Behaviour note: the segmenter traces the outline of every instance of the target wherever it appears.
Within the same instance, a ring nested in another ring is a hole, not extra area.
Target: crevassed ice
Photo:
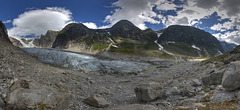
[[[45,63],[55,64],[58,65],[62,65],[62,66],[71,68],[74,70],[79,70],[93,72],[98,72],[117,73],[122,74],[135,73],[140,72],[148,68],[149,64],[145,63],[134,62],[126,61],[115,61],[98,59],[92,56],[79,54],[76,53],[66,52],[50,49],[30,48],[23,48],[24,51],[33,56],[35,56],[41,61]]]

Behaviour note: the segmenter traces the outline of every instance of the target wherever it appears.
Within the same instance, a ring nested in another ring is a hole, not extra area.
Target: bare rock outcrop
[[[236,90],[240,88],[240,61],[237,61],[230,63],[225,72],[223,76],[222,83],[223,89],[224,87],[227,91],[231,91]]]
[[[7,109],[65,109],[68,107],[70,95],[69,95],[66,93],[62,93],[50,87],[48,87],[37,82],[32,80],[18,80],[11,86],[9,96],[8,94],[7,103]]]

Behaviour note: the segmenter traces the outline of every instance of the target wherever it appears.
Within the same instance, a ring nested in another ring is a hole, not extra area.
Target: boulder
[[[150,105],[146,105],[134,104],[131,104],[127,105],[121,105],[114,107],[112,107],[105,110],[162,110],[159,108],[154,107],[156,106]]]
[[[148,101],[152,101],[159,97],[161,93],[161,90],[162,88],[160,84],[156,82],[148,82],[150,83],[145,83],[137,86],[134,90],[135,93],[137,98],[139,99],[137,100],[148,102]]]
[[[237,100],[240,100],[240,92],[239,90],[236,94],[235,92],[235,96]]]
[[[1,108],[5,106],[5,105],[4,101],[0,98],[0,108]],[[2,109],[0,109],[0,110],[1,110]]]
[[[185,99],[181,101],[180,102],[178,105],[185,106],[190,106],[197,102],[197,99],[191,98],[187,99]]]
[[[214,73],[210,73],[209,75],[202,77],[202,81],[204,85],[220,85],[222,81],[222,79],[224,72],[212,72]]]
[[[237,62],[233,62],[229,64],[223,76],[222,81],[222,85],[224,89],[228,91],[232,91],[236,90],[240,88],[240,61],[235,61]]]
[[[197,87],[202,85],[202,83],[197,79],[193,79],[191,83],[192,86]]]
[[[70,97],[71,96],[66,93],[62,93],[58,91],[53,88],[43,85],[32,80],[19,80],[15,82],[14,82],[12,86],[10,88],[10,92],[8,95],[6,103],[7,103],[7,109],[67,109],[69,104]]]
[[[180,91],[180,94],[183,96],[191,97],[195,95],[196,93],[195,88],[194,90],[194,86],[193,88],[190,84],[185,84],[187,85],[183,85],[179,87]]]
[[[109,104],[102,96],[98,94],[95,94],[91,96],[84,100],[84,102],[92,106],[96,107],[101,108],[109,106]]]

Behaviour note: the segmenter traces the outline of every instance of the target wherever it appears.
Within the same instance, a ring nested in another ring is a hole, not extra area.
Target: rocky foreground
[[[240,109],[240,78],[239,73],[240,61],[233,61],[226,64],[214,61],[208,62],[196,62],[180,60],[181,61],[170,60],[140,61],[135,62],[131,61],[120,60],[100,59],[93,56],[87,56],[90,60],[80,58],[86,58],[86,55],[82,55],[75,53],[71,53],[52,50],[48,50],[42,53],[34,54],[37,49],[23,51],[19,48],[13,46],[9,40],[4,25],[0,22],[0,83],[0,110],[36,109],[74,110],[101,109],[104,110],[150,110],[183,109]],[[124,64],[117,69],[113,67],[119,66],[119,62]],[[64,61],[66,54],[69,55],[69,59]],[[97,67],[100,65],[100,72],[92,66]],[[84,64],[83,61],[91,61]],[[126,68],[125,64],[130,64]],[[122,74],[124,71],[129,73]],[[52,60],[58,56],[58,59]],[[42,57],[45,55],[49,57]],[[66,64],[72,64],[70,66]],[[75,58],[75,60],[70,59]],[[73,68],[75,66],[78,68]]]

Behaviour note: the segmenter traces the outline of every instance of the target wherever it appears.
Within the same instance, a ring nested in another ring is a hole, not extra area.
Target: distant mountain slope
[[[80,52],[93,54],[102,53],[118,53],[131,55],[146,56],[158,56],[165,55],[169,54],[169,56],[175,55],[180,56],[209,57],[218,55],[226,51],[230,51],[233,45],[228,45],[225,43],[221,43],[213,36],[211,34],[199,29],[192,27],[188,26],[184,26],[174,25],[162,30],[154,31],[151,29],[142,30],[137,27],[129,21],[125,20],[121,20],[114,25],[110,28],[104,29],[90,29],[84,25],[80,23],[72,23],[65,26],[60,32],[54,31],[49,31],[44,35],[38,38],[32,39],[18,39],[20,43],[15,40],[15,45],[26,47],[51,48],[49,47],[55,48],[62,49],[75,52]]]
[[[35,38],[33,42],[33,44],[37,47],[47,48],[52,47],[54,41],[55,41],[57,34],[58,36],[58,31],[56,31],[48,30],[46,34],[45,35],[41,35],[39,38]]]
[[[130,22],[126,20],[121,20],[110,28],[106,29],[90,29],[83,25],[84,24],[77,23],[73,23],[68,25],[63,29],[61,30],[57,36],[55,41],[53,44],[53,48],[57,48],[64,49],[77,52],[92,53],[100,53],[106,51],[113,53],[119,53],[135,55],[145,55],[141,53],[144,53],[149,50],[154,50],[158,51],[158,45],[153,41],[158,38],[156,32],[152,31],[153,30],[143,31],[134,25]]]
[[[232,43],[228,43],[224,41],[220,41],[221,44],[225,52],[227,52],[232,51],[236,46],[237,48],[237,45]]]
[[[160,44],[167,50],[174,53],[179,54],[181,54],[191,56],[197,56],[206,57],[215,56],[219,54],[224,52],[224,50],[220,42],[213,36],[211,34],[197,28],[188,26],[172,25],[174,26],[170,26],[164,30],[160,37],[159,36],[158,43]]]
[[[240,45],[236,47],[236,48],[229,52],[224,53],[224,54],[214,57],[213,57],[206,61],[207,62],[215,62],[215,61],[219,62],[223,62],[223,63],[227,64],[234,61],[240,60]]]

